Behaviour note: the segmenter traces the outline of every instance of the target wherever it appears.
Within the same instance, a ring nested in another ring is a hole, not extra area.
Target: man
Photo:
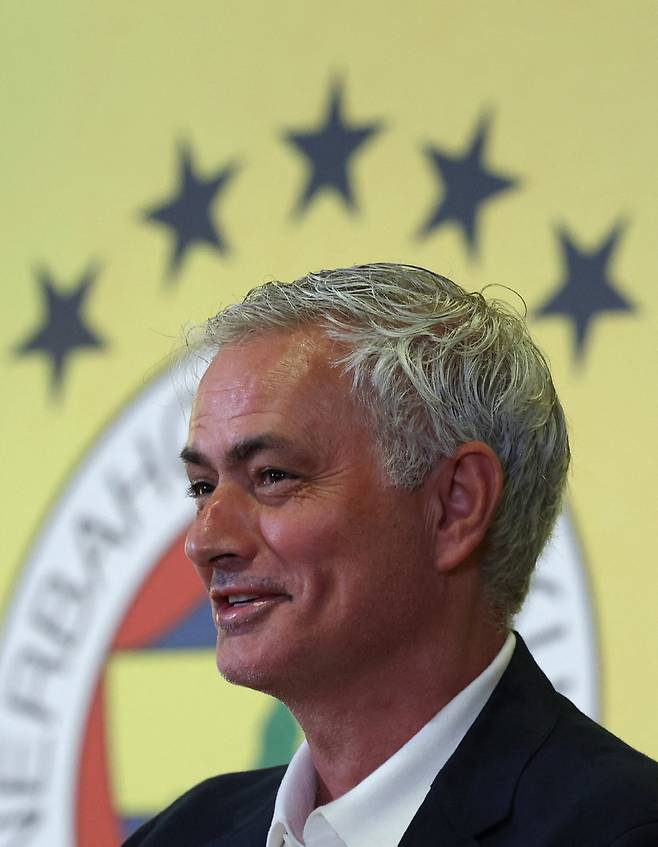
[[[532,569],[558,515],[570,456],[565,421],[544,359],[531,340],[522,320],[509,309],[421,268],[392,265],[373,265],[312,274],[289,285],[265,284],[209,321],[205,340],[212,359],[199,387],[183,454],[198,512],[187,539],[187,552],[209,592],[217,633],[217,667],[229,681],[270,693],[290,707],[307,739],[288,767],[217,777],[193,789],[130,838],[127,845],[352,847],[410,845],[514,847],[573,845],[632,847],[658,844],[658,766],[594,724],[554,690],[509,626],[527,591]]]

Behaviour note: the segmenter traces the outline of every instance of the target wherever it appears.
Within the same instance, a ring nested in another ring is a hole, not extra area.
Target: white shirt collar
[[[277,793],[273,819],[265,847],[280,847],[284,844],[309,847],[386,847],[398,844],[426,796],[435,777],[456,749],[492,693],[508,665],[515,647],[515,636],[510,633],[499,653],[484,671],[436,714],[425,726],[391,757],[346,794],[323,806],[314,809],[317,785],[308,744],[304,742],[293,757]]]

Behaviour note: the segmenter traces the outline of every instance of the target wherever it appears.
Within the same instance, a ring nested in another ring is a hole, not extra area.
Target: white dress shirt
[[[499,653],[484,671],[436,714],[425,726],[391,757],[348,792],[335,800],[315,809],[317,782],[308,745],[305,741],[295,754],[285,774],[277,794],[273,818],[265,847],[372,847],[396,847],[423,802],[436,776],[453,753],[488,700],[507,667],[515,647],[515,636],[510,633]]]

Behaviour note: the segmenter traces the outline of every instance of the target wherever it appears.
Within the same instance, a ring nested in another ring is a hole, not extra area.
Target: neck
[[[354,678],[344,678],[320,690],[314,685],[314,695],[287,702],[305,733],[318,779],[318,804],[324,804],[348,792],[388,759],[410,739],[441,709],[481,673],[492,661],[503,645],[507,633],[481,624],[466,637],[434,641],[429,650],[417,649],[411,654],[392,657],[388,667],[361,668]]]

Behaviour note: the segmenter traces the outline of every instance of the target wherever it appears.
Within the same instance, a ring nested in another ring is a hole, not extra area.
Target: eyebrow
[[[291,448],[291,442],[283,437],[267,434],[263,434],[250,437],[237,442],[231,447],[226,456],[227,465],[234,466],[248,460],[260,451],[271,449]],[[180,454],[181,460],[186,464],[211,467],[212,463],[202,452],[192,447],[185,446]]]

